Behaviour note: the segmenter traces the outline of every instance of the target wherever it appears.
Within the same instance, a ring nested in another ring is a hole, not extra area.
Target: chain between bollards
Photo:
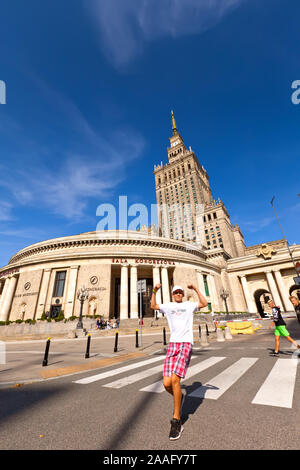
[[[115,337],[115,341],[114,352],[117,352],[118,348],[117,350],[118,346],[118,331],[116,331]]]
[[[166,337],[166,330],[167,329],[163,328],[163,344],[166,345],[167,344]]]
[[[89,353],[90,355],[90,348],[91,336],[89,333],[87,340],[87,346],[86,351],[85,358],[89,358],[90,357]]]
[[[46,343],[46,345],[44,357],[43,361],[42,366],[47,366],[48,364],[48,357],[50,345],[50,339],[49,337]]]
[[[139,331],[137,329],[136,332],[136,348],[138,348],[139,347],[138,336]]]

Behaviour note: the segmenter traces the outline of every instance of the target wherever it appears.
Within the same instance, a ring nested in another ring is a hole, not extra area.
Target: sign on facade
[[[145,293],[146,291],[146,280],[141,280],[137,282],[138,286],[138,293]]]

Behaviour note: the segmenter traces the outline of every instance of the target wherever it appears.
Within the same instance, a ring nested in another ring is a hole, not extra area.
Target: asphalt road
[[[299,449],[300,392],[300,375],[298,371],[298,360],[292,359],[294,351],[286,340],[282,339],[280,359],[270,357],[270,353],[274,346],[274,334],[270,331],[259,331],[253,335],[245,336],[239,335],[223,343],[213,342],[206,350],[196,346],[190,368],[197,366],[199,371],[183,382],[182,386],[187,396],[183,410],[184,431],[180,440],[174,442],[168,439],[172,409],[172,397],[165,392],[160,393],[140,390],[160,380],[163,373],[156,368],[163,364],[163,355],[155,354],[99,370],[86,371],[78,374],[30,384],[15,388],[9,387],[0,390],[1,403],[0,414],[0,448],[10,450],[136,450],[141,449],[154,451],[163,450],[178,451],[182,450],[261,449]],[[300,325],[294,320],[289,320],[287,324],[292,337],[300,341]],[[109,371],[109,375],[88,383],[77,383],[82,379]],[[211,365],[201,371],[199,365],[208,360],[212,361]],[[202,396],[189,396],[202,386]],[[259,392],[263,405],[253,402]],[[149,359],[153,360],[152,364],[134,366]],[[277,397],[279,401],[274,407],[271,400]],[[131,370],[117,370],[132,365]],[[106,385],[122,380],[115,389],[116,384]],[[288,404],[289,393],[292,399]],[[136,375],[136,382],[131,378]]]

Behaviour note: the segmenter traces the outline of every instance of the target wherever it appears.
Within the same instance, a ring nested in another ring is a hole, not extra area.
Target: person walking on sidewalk
[[[294,307],[297,318],[299,323],[300,323],[300,303],[298,298],[297,297],[292,295],[289,298]]]
[[[274,332],[275,336],[275,349],[273,355],[273,356],[278,357],[279,355],[280,337],[282,336],[284,337],[290,342],[296,346],[296,348],[300,349],[300,345],[297,344],[296,341],[291,338],[289,333],[287,329],[286,328],[286,324],[283,319],[281,315],[280,308],[275,306],[274,300],[269,299],[268,304],[272,309],[273,321],[270,326],[271,330],[274,324],[275,326]]]
[[[201,308],[205,307],[209,304],[206,299],[194,285],[189,285],[188,288],[194,290],[198,297],[198,302],[183,302],[184,292],[182,286],[174,286],[172,290],[173,301],[165,304],[157,304],[156,299],[156,294],[162,284],[158,284],[154,287],[151,302],[151,309],[158,310],[166,316],[168,322],[171,335],[169,345],[164,364],[163,384],[167,392],[173,396],[174,410],[169,437],[172,440],[179,439],[183,430],[180,413],[183,405],[183,397],[180,383],[181,379],[185,377],[192,353],[193,339],[193,313]]]

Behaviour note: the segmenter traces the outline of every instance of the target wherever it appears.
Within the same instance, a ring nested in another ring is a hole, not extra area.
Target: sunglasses
[[[179,294],[183,295],[183,292],[178,290],[174,292],[173,291],[173,295],[178,295]]]

